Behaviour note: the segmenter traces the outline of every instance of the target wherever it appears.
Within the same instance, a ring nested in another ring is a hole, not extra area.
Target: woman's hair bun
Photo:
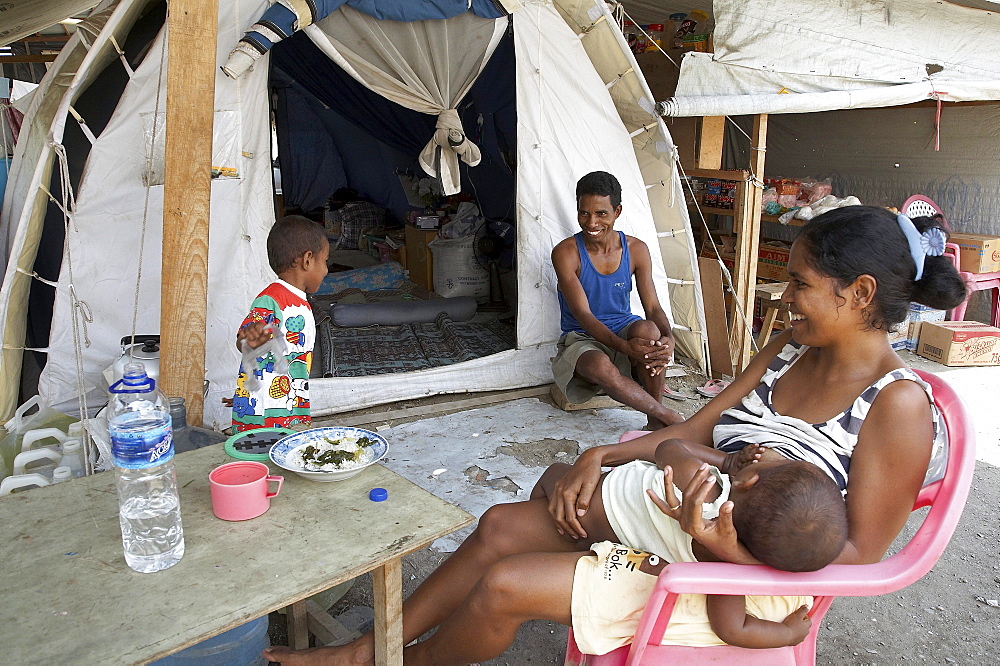
[[[911,297],[912,301],[940,310],[950,310],[964,302],[968,294],[968,289],[955,266],[952,255],[925,256],[923,275],[920,280],[914,282]],[[918,217],[913,219],[914,224],[921,233],[931,228],[939,228],[948,235],[942,216],[936,215],[932,217]]]
[[[876,279],[877,289],[873,303],[866,313],[866,323],[871,329],[888,330],[906,320],[911,301],[937,309],[949,310],[962,303],[967,295],[967,289],[949,256],[925,256],[922,278],[915,282],[917,269],[906,236],[899,225],[897,214],[881,207],[860,205],[837,208],[813,218],[803,227],[797,240],[806,251],[808,263],[820,272],[837,280],[841,287],[846,287],[861,275],[870,275]],[[918,217],[912,221],[920,233],[932,227],[940,227],[948,234],[940,217]]]

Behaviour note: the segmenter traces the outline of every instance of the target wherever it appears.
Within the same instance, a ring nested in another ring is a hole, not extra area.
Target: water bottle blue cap
[[[143,393],[155,391],[156,383],[152,377],[147,376],[144,365],[140,362],[125,364],[123,377],[109,387],[109,392],[114,393]]]
[[[381,502],[387,500],[388,496],[387,490],[383,488],[373,488],[369,494],[369,499],[374,502]]]

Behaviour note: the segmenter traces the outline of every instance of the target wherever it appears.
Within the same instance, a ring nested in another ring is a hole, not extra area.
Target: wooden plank
[[[738,187],[736,213],[734,220],[734,230],[737,236],[736,261],[733,279],[735,305],[744,313],[746,320],[741,317],[738,310],[734,307],[731,336],[735,371],[740,372],[750,360],[752,331],[751,326],[759,246],[762,188],[750,183],[740,183]],[[762,182],[764,171],[764,159],[766,144],[767,114],[755,115],[751,144],[751,172]]]
[[[307,599],[305,603],[309,630],[316,638],[317,645],[342,645],[361,636],[360,632],[347,628],[311,599]]]
[[[211,168],[217,44],[218,0],[171,0],[168,21],[170,37],[167,60],[165,151],[162,258],[160,380],[168,395],[185,397],[188,424],[202,426],[205,370]]]
[[[704,214],[712,214],[733,217],[735,216],[735,209],[727,209],[711,207],[702,205],[697,206]],[[775,215],[762,215],[760,220],[779,223],[779,216]],[[793,219],[789,224],[793,226],[801,226],[805,224],[803,220]],[[689,176],[694,175],[690,172],[687,172]],[[730,176],[729,180],[733,180]]]
[[[726,375],[733,376],[733,368],[729,345],[729,338],[724,297],[724,289],[721,268],[715,258],[699,257],[699,270],[704,303],[708,340],[710,373],[712,378],[720,378]]]
[[[375,666],[403,666],[402,613],[402,565],[401,556],[390,560],[372,571],[373,591],[375,610]]]
[[[59,54],[22,55],[0,56],[0,64],[11,63],[41,63],[52,62],[57,59]]]
[[[745,180],[750,172],[743,170],[726,170],[716,169],[694,168],[685,171],[687,176],[701,178],[713,178],[717,179],[741,181]],[[735,213],[731,210],[725,209],[729,215]]]
[[[17,42],[34,43],[66,43],[73,35],[61,34],[40,34],[36,33],[16,40]]]
[[[293,649],[304,649],[309,647],[309,637],[306,601],[304,600],[291,604],[287,609],[286,615],[288,642],[289,646]]]
[[[700,120],[696,145],[695,164],[699,169],[721,169],[726,116],[717,117],[704,117]]]
[[[755,297],[760,300],[767,302],[776,301],[780,300],[784,292],[788,285],[788,282],[773,282],[775,283],[759,284],[755,286]]]
[[[338,418],[336,414],[318,417],[314,417],[314,423],[323,422],[330,422],[340,426],[353,427],[386,422],[391,420],[439,415],[529,397],[537,397],[549,394],[549,385],[540,386],[505,392],[501,394],[490,396],[480,396],[467,399],[450,401],[431,405],[424,405],[383,412],[366,414],[342,418]]]
[[[552,384],[550,394],[556,406],[565,411],[573,411],[589,409],[598,409],[616,407],[623,407],[621,403],[604,394],[600,394],[583,403],[572,403],[559,388],[556,384]]]
[[[758,349],[762,349],[766,344],[769,339],[779,312],[779,307],[773,305],[766,308],[764,314],[761,328],[757,338],[757,345]]]

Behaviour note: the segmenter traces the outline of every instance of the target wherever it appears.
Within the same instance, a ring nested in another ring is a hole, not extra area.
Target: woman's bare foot
[[[374,664],[374,645],[372,633],[366,635],[352,642],[342,646],[330,646],[299,650],[293,650],[286,646],[273,646],[262,651],[262,655],[270,662],[280,662],[283,666],[310,665],[319,666],[324,665],[358,665],[369,666]]]

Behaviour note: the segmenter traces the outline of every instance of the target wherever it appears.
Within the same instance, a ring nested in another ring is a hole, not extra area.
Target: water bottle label
[[[138,414],[133,415],[125,414],[122,422],[111,424],[109,428],[114,462],[119,468],[138,469],[156,466],[171,460],[174,455],[172,432],[170,421],[149,428],[135,429],[129,428],[128,417],[132,415],[132,421],[140,418]]]

